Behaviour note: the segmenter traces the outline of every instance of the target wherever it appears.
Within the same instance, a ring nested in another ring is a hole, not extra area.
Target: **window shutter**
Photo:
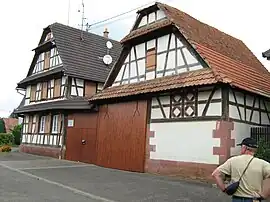
[[[45,51],[44,58],[44,67],[45,71],[47,69],[49,69],[50,65],[50,51],[46,52]]]
[[[29,120],[28,129],[28,133],[32,133],[32,116],[29,116]]]
[[[36,122],[35,129],[35,133],[38,133],[39,129],[39,120],[40,122],[39,118],[40,118],[37,114],[36,117]]]
[[[156,66],[156,51],[154,47],[153,49],[149,49],[147,52],[146,61],[146,69],[149,70],[154,70]]]
[[[47,82],[43,82],[42,89],[42,99],[46,99],[47,97],[47,89],[48,83]]]
[[[36,87],[36,85],[32,85],[31,88],[30,101],[35,101]]]
[[[54,97],[60,97],[61,85],[61,79],[56,79],[54,85]]]
[[[46,117],[45,124],[45,133],[50,133],[51,123],[51,115],[47,115]]]
[[[61,128],[63,123],[61,123],[62,119],[62,114],[59,114],[58,119],[58,126],[57,124],[58,128],[58,131],[56,132],[61,133]]]

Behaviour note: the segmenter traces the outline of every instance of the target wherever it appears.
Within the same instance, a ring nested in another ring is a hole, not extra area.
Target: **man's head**
[[[244,138],[240,144],[237,144],[237,146],[241,146],[241,154],[251,154],[253,155],[256,151],[258,147],[256,140],[255,140],[251,138],[245,138],[245,140]]]

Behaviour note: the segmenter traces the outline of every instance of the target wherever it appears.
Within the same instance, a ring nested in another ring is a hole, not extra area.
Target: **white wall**
[[[169,42],[170,34],[168,34],[163,36],[137,45],[133,47],[127,57],[114,82],[113,86],[123,84],[133,83],[156,78],[163,77],[163,72],[165,71],[164,77],[165,76],[182,73],[188,71],[197,70],[203,68],[199,61],[195,57],[179,39],[172,33],[170,43]],[[156,48],[156,52],[157,56],[156,61],[156,68],[150,71],[146,71],[146,51],[152,48]],[[169,50],[167,63],[166,60],[167,51]],[[185,59],[186,61],[187,64],[185,64]],[[186,67],[189,66],[189,68]],[[119,82],[122,81],[122,83]]]
[[[211,93],[211,90],[213,87],[209,88],[203,88],[199,89],[198,94],[198,101],[205,101],[205,104],[198,104],[198,117],[202,116],[203,111],[206,106],[206,102],[209,98]],[[210,104],[206,113],[206,116],[221,116],[222,114],[222,107],[221,102],[217,103],[210,103]],[[151,119],[164,119],[160,106],[159,108],[153,108],[153,106],[159,106],[159,104],[155,96],[152,100]],[[160,96],[159,99],[162,106],[163,104],[163,109],[165,114],[165,118],[169,118],[170,112],[170,97],[171,96],[168,95],[164,96]],[[213,99],[221,99],[221,89],[217,89],[214,94],[212,98]],[[193,92],[189,92],[187,97],[191,98],[193,94],[195,96]],[[190,107],[187,111],[187,112],[191,112],[193,111]],[[193,100],[193,106],[195,106],[195,100]],[[179,98],[177,96],[176,99],[177,99],[181,98],[179,94]],[[182,98],[180,99],[185,99],[186,98]],[[185,114],[184,117],[186,117]],[[207,90],[209,91],[204,91]]]
[[[259,109],[265,110],[265,107],[263,103],[259,104],[259,99],[256,97],[250,95],[246,95],[246,106],[253,107],[253,103],[255,98],[256,98],[254,108],[258,108],[254,110],[253,113],[251,121],[253,123],[259,124],[260,122],[260,116]],[[245,122],[245,116],[244,107],[242,106],[239,107],[240,111],[240,115],[236,105],[231,105],[230,103],[229,108],[229,114],[230,118],[233,118],[239,120],[244,120]],[[243,93],[239,92],[235,92],[235,98],[234,98],[232,90],[230,90],[229,95],[229,101],[235,103],[237,102],[239,104],[244,105],[244,97]],[[262,112],[261,115],[261,124],[270,124],[268,117],[266,112]],[[250,118],[252,110],[250,109],[246,109],[246,121],[250,121]],[[270,111],[270,106],[268,102],[265,102],[266,106],[268,111]],[[235,100],[236,97],[236,102]]]
[[[240,152],[240,146],[236,146],[239,142],[240,144],[244,138],[250,137],[250,129],[251,127],[255,127],[255,125],[247,124],[248,123],[243,123],[235,122],[234,120],[234,131],[233,129],[231,138],[234,139],[235,139],[235,146],[234,148],[231,148],[231,155],[238,155]]]
[[[220,138],[213,138],[213,131],[216,127],[216,121],[205,121],[203,122],[182,122],[160,123],[150,123],[150,130],[155,132],[155,137],[150,139],[150,145],[156,145],[156,152],[150,152],[150,159],[165,160],[202,163],[211,164],[219,164],[219,155],[213,155],[213,147],[220,145]]]

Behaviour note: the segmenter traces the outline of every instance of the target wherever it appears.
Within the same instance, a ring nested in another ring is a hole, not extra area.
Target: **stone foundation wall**
[[[44,156],[48,156],[51,157],[56,158],[58,159],[60,155],[60,148],[51,147],[41,146],[32,145],[22,144],[21,146],[20,144],[19,151],[22,152],[32,154]]]

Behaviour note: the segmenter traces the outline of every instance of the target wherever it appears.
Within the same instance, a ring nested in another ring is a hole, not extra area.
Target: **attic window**
[[[47,41],[51,39],[52,37],[52,33],[50,33],[52,32],[48,33],[45,39],[45,41]]]
[[[156,67],[156,48],[152,48],[148,50],[147,49],[146,58],[146,69],[149,70],[154,70]]]

